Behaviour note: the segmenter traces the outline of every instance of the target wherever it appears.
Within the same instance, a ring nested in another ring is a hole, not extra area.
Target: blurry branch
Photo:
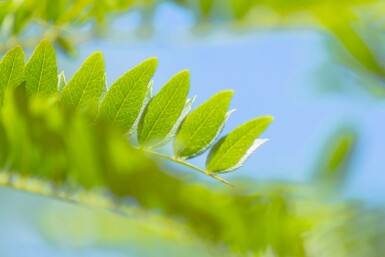
[[[331,33],[333,34],[359,64],[365,69],[369,72],[376,76],[385,78],[385,72],[384,68],[377,58],[375,54],[369,47],[362,37],[357,32],[353,27],[353,24],[350,24],[347,19],[347,22],[329,23],[331,21],[326,19],[325,20],[321,18],[321,21],[324,22],[325,26],[329,28]]]
[[[363,80],[359,83],[376,96],[383,97],[385,94],[385,63],[382,59],[383,48],[382,47],[384,40],[379,38],[382,33],[380,29],[373,28],[374,23],[365,23],[367,19],[366,16],[371,15],[371,11],[362,11],[355,14],[353,10],[345,9],[333,9],[329,7],[321,10],[317,10],[315,14],[323,25],[328,29],[338,45],[338,52],[331,50],[334,53],[332,58],[349,70],[358,75]],[[375,4],[372,8],[376,8]],[[377,22],[381,22],[380,18]],[[362,30],[366,31],[363,34]]]

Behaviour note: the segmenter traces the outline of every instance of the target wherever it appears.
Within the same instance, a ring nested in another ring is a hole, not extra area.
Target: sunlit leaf
[[[174,143],[174,153],[179,157],[193,157],[203,152],[212,144],[223,128],[228,116],[227,112],[233,92],[228,90],[227,91],[223,91],[215,95],[192,112],[186,117],[177,133]]]
[[[105,96],[100,108],[100,114],[108,119],[118,126],[122,127],[125,131],[129,131],[133,126],[142,108],[148,91],[149,90],[148,85],[151,78],[154,74],[157,66],[157,61],[154,57],[145,61],[126,73],[112,85]]]
[[[206,164],[206,169],[210,172],[227,172],[232,171],[240,167],[251,154],[254,150],[267,141],[266,139],[257,139],[267,128],[274,118],[265,115],[265,117],[257,118],[243,124],[218,141],[213,147],[208,156]]]
[[[16,87],[22,83],[24,79],[24,72],[25,68],[24,53],[21,47],[19,46],[10,50],[5,54],[0,63],[0,106],[2,106],[7,93],[8,89],[12,89]]]
[[[190,76],[188,71],[182,71],[169,80],[156,96],[151,100],[145,111],[141,121],[140,121],[138,129],[138,138],[139,144],[143,147],[153,147],[161,145],[166,137],[171,132],[181,115],[185,106],[190,84],[189,80]]]
[[[62,102],[74,107],[77,109],[96,109],[98,105],[100,97],[104,89],[105,85],[105,79],[104,64],[103,57],[101,52],[96,52],[87,59],[76,73],[70,80],[67,85],[63,88],[60,99]]]
[[[26,66],[25,75],[27,94],[32,96],[41,97],[47,97],[54,96],[58,91],[57,85],[58,81],[56,58],[55,50],[51,43],[47,40],[44,40],[36,47],[34,52]]]

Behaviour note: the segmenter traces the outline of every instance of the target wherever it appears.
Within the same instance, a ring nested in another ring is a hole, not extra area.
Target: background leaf
[[[218,141],[211,150],[207,159],[206,165],[207,171],[218,172],[228,172],[233,170],[239,168],[255,149],[268,140],[264,139],[257,139],[267,128],[273,120],[273,118],[269,116],[265,116],[247,122],[240,126]]]
[[[226,121],[226,115],[230,102],[231,98],[233,95],[233,91],[227,90],[215,95],[210,99],[201,105],[187,116],[183,122],[178,132],[174,142],[174,153],[180,157],[193,157],[203,152],[211,145],[222,130]]]

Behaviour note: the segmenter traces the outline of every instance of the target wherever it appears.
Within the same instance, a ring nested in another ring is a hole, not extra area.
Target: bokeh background
[[[328,200],[322,199],[322,210],[331,221],[335,217],[324,209],[335,208],[349,214],[349,218],[328,229],[336,232],[332,241],[336,244],[347,234],[363,244],[334,251],[332,242],[309,256],[382,256],[378,246],[385,242],[381,219],[385,192],[384,126],[385,116],[384,19],[380,14],[385,7],[382,1],[319,1],[318,5],[310,1],[296,1],[291,5],[281,1],[264,1],[260,4],[251,5],[245,15],[239,6],[233,18],[226,6],[228,1],[216,1],[210,6],[209,1],[186,1],[182,3],[164,1],[130,6],[127,11],[109,14],[108,19],[95,29],[93,18],[83,24],[65,27],[65,34],[73,45],[57,44],[61,51],[59,55],[59,69],[65,71],[67,79],[72,76],[86,57],[95,51],[102,51],[106,64],[107,80],[110,84],[129,69],[147,58],[154,56],[159,59],[159,67],[154,78],[156,92],[172,75],[185,68],[191,71],[191,85],[190,96],[197,95],[195,107],[222,89],[235,89],[235,94],[231,106],[237,110],[230,118],[225,128],[225,134],[244,121],[267,114],[275,116],[275,122],[263,136],[271,140],[255,152],[238,173],[225,175],[226,179],[232,181],[253,178],[256,191],[263,185],[286,185],[298,189],[319,187],[326,188]],[[7,188],[0,188],[0,256],[192,256],[216,256],[194,240],[181,236],[183,229],[169,230],[173,225],[156,217],[148,221],[130,220],[102,210],[87,209]],[[3,21],[1,37],[4,49],[16,43],[23,43],[30,53],[35,40],[46,36],[46,24],[33,23],[12,37],[7,37],[9,17]],[[313,193],[303,193],[307,206],[312,203]],[[347,140],[347,150],[336,149],[341,140]],[[331,163],[340,157],[342,167],[333,169]],[[203,167],[205,158],[199,157],[191,162]],[[209,184],[204,176],[197,175],[192,178]],[[275,256],[273,248],[260,256]],[[357,227],[347,226],[351,217]],[[337,232],[337,226],[342,224],[347,227]],[[175,166],[182,172],[191,173],[191,171]],[[322,244],[316,240],[311,244]],[[342,10],[349,10],[347,16]]]

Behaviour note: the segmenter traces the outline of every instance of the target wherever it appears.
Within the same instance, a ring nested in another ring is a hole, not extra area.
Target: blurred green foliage
[[[75,1],[64,0],[56,1],[40,1],[30,0],[14,1],[8,0],[0,3],[0,51],[7,49],[19,43],[28,46],[36,45],[42,38],[48,38],[67,53],[73,55],[76,51],[76,44],[82,41],[101,36],[112,37],[109,20],[128,11],[138,12],[142,17],[142,24],[139,29],[145,31],[152,30],[144,27],[152,26],[153,18],[158,6],[168,2],[183,6],[195,15],[198,24],[203,24],[214,29],[225,24],[238,30],[254,28],[267,28],[280,27],[321,29],[331,36],[332,41],[338,44],[341,58],[338,61],[355,73],[359,74],[365,81],[366,87],[377,96],[384,96],[385,72],[385,63],[379,56],[384,39],[377,35],[383,32],[385,21],[381,12],[385,7],[384,1],[378,0],[325,0],[321,1],[311,0],[290,1],[280,0],[269,1],[263,0],[173,0],[154,1],[150,0],[110,1],[105,0],[91,1],[87,0]],[[114,33],[122,36],[124,32]]]
[[[66,52],[70,54],[75,52],[74,43],[67,35],[74,27],[80,27],[86,23],[91,22],[94,28],[94,33],[98,34],[98,30],[102,28],[106,23],[108,14],[113,14],[127,10],[134,4],[135,0],[98,0],[94,1],[88,0],[78,0],[74,1],[62,0],[55,1],[45,0],[30,0],[16,1],[9,0],[0,2],[0,21],[1,29],[0,40],[1,50],[7,49],[11,46],[21,42],[25,43],[32,39],[32,44],[35,44],[43,38],[48,38],[53,41]],[[35,35],[31,38],[24,38],[23,35],[28,29],[35,29]],[[37,41],[33,40],[37,36]]]

